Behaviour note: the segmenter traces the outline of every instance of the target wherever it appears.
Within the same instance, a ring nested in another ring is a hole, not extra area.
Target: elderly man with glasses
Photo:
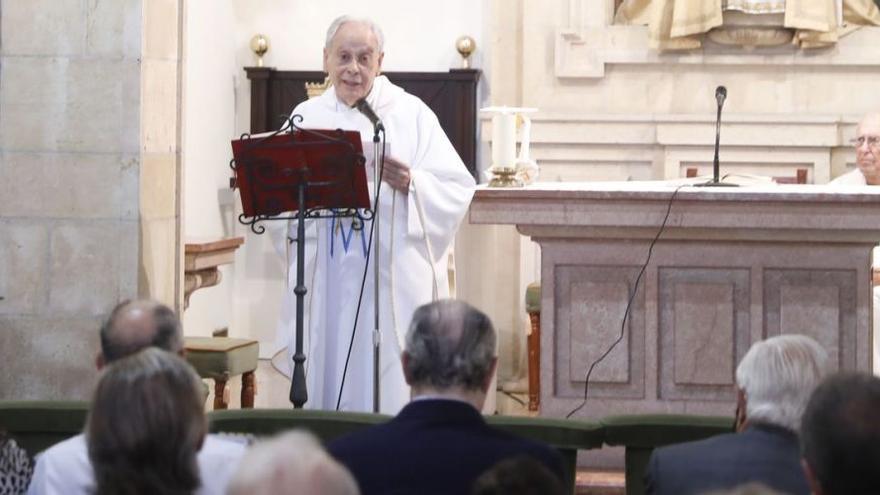
[[[831,181],[828,185],[837,186],[867,186],[880,185],[880,112],[874,112],[864,116],[857,129],[857,136],[850,141],[856,147],[856,159],[857,169],[846,173]],[[880,372],[880,285],[875,285],[873,294],[874,306],[874,339],[873,360],[875,372]],[[875,272],[880,262],[880,247],[874,249],[874,260]]]
[[[830,185],[880,185],[880,113],[869,113],[861,121],[857,129],[857,137],[850,141],[856,147],[856,157],[857,169],[849,172],[831,181]]]

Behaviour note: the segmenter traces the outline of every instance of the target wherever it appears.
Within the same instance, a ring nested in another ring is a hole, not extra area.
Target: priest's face
[[[868,114],[858,126],[856,145],[856,156],[857,166],[865,177],[868,184],[875,185],[880,185],[880,114]]]
[[[350,106],[354,105],[358,100],[370,93],[374,79],[379,73],[384,53],[380,52],[376,35],[368,25],[356,22],[348,22],[340,26],[332,39],[330,46],[324,49],[324,69],[328,74],[339,99]]]

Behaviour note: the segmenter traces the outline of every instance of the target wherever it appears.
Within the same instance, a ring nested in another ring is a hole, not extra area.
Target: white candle
[[[516,164],[516,116],[514,113],[500,112],[493,117],[492,144],[493,167],[505,167],[514,168]]]

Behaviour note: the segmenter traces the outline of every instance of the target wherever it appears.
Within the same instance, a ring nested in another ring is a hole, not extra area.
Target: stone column
[[[179,0],[123,0],[108,2],[89,0],[0,0],[0,253],[0,350],[4,368],[0,378],[0,399],[87,399],[96,377],[94,363],[100,322],[119,300],[147,295],[177,306],[180,299],[179,106]]]

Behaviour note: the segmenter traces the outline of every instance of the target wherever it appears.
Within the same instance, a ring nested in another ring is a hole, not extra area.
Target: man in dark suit
[[[727,489],[751,482],[759,482],[775,490],[788,494],[806,494],[810,493],[800,462],[798,431],[802,414],[812,392],[826,374],[827,354],[814,340],[802,335],[782,335],[758,342],[751,347],[736,370],[737,396],[737,433],[726,434],[699,441],[669,446],[655,450],[650,459],[646,476],[647,493],[652,494],[695,494],[718,489]]]
[[[803,465],[814,495],[855,495],[880,494],[880,424],[877,420],[877,414],[880,409],[880,379],[868,373],[844,372],[830,377],[815,390],[804,412],[801,431]]]
[[[543,463],[558,476],[562,476],[561,458],[555,451],[543,445],[513,436],[489,427],[480,414],[497,364],[495,353],[496,337],[491,321],[480,311],[460,301],[442,300],[419,307],[415,312],[406,337],[406,348],[402,354],[404,375],[412,391],[412,400],[390,422],[360,431],[332,442],[327,450],[352,471],[364,495],[383,494],[469,494],[476,478],[501,460],[521,456],[529,456]]]

